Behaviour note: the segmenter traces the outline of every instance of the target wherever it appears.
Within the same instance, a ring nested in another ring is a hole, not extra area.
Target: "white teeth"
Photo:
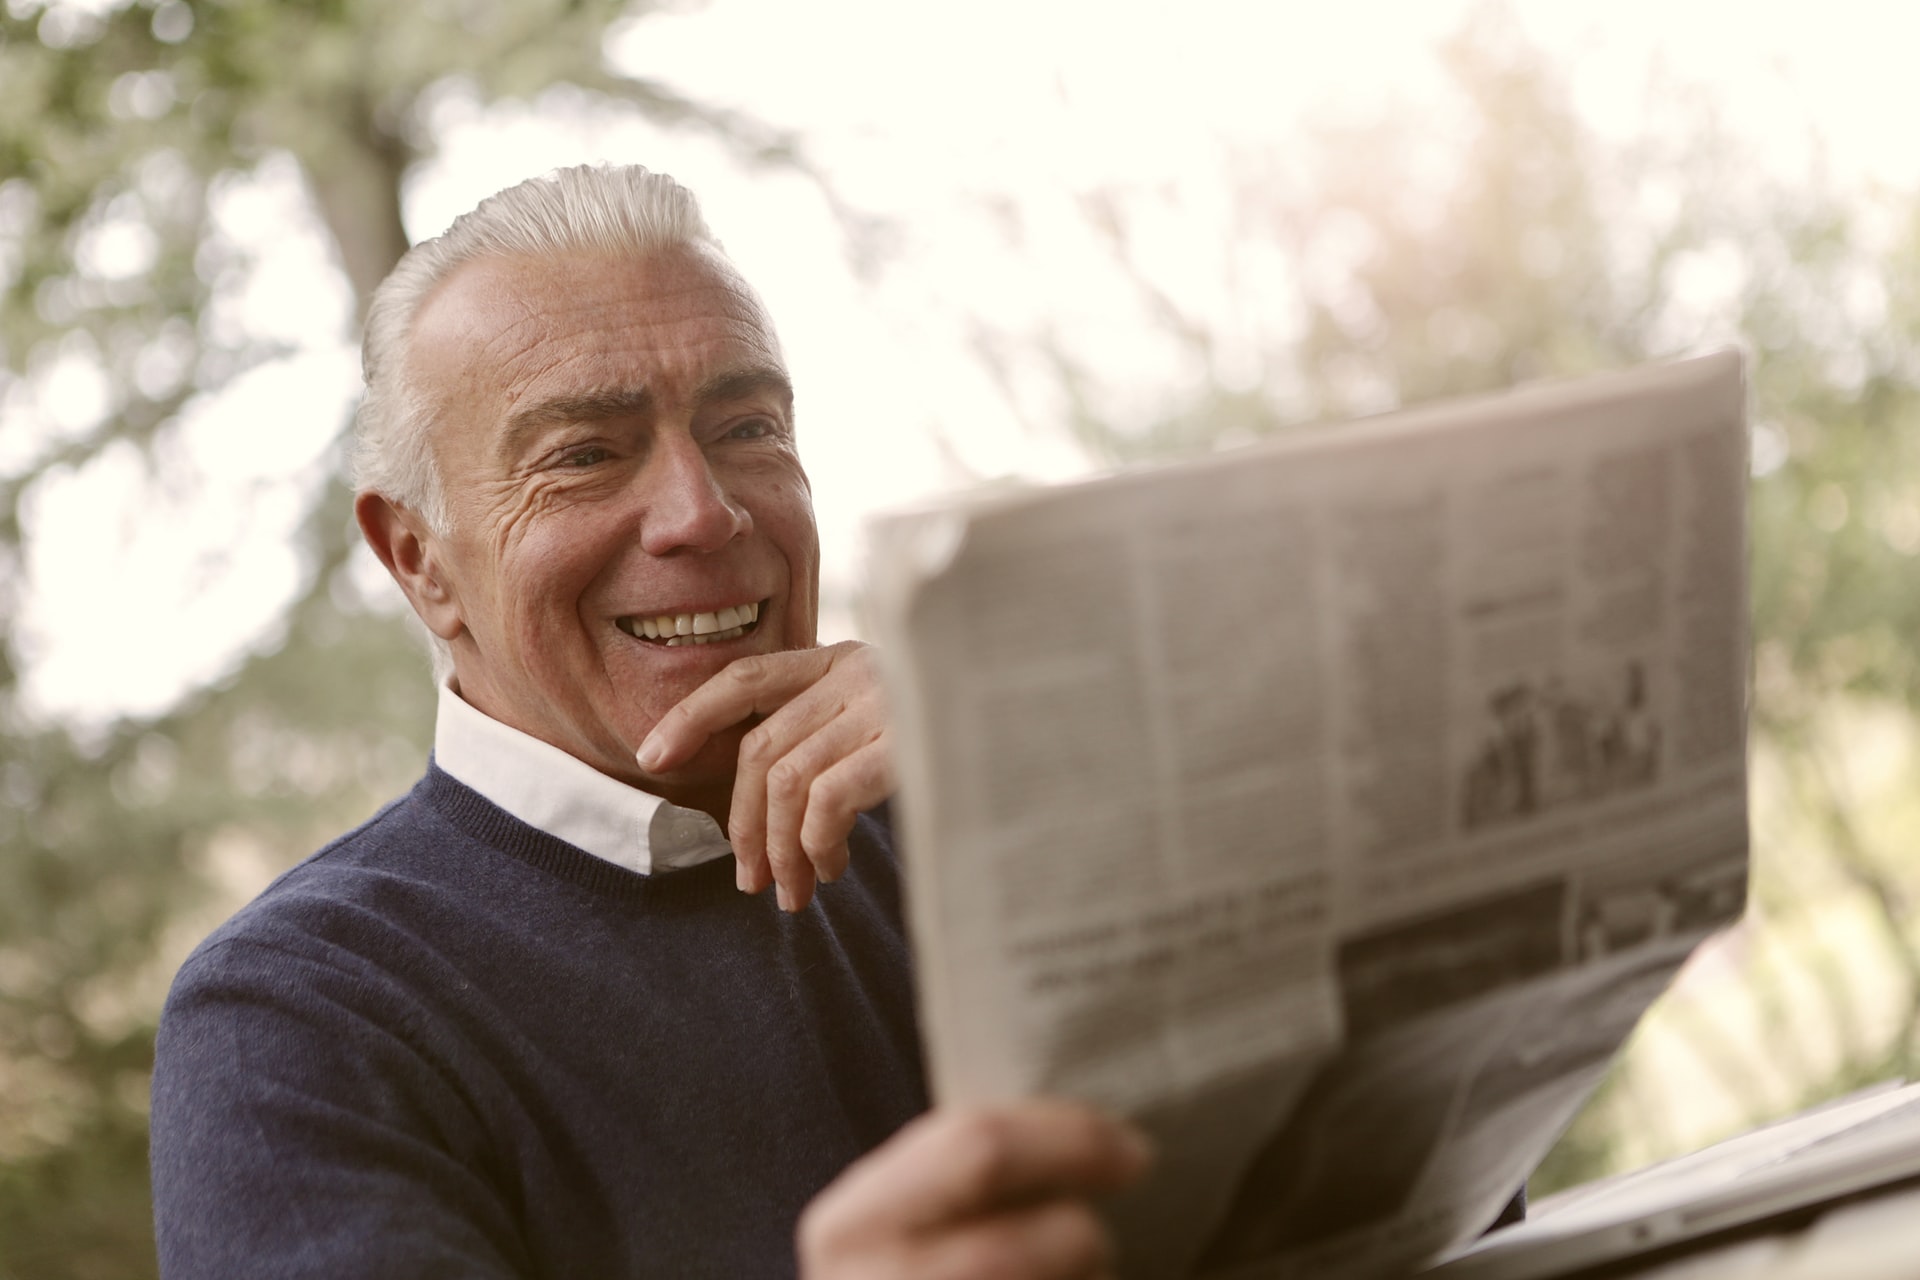
[[[758,601],[708,612],[648,617],[628,617],[620,621],[621,628],[631,634],[675,645],[733,639],[744,633],[745,628],[757,622],[759,614]]]

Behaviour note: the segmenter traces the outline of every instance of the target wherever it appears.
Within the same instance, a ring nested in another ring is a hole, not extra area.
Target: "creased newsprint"
[[[1486,1227],[1556,1137],[1638,1018],[1697,942],[1739,915],[1746,899],[1746,445],[1741,358],[1726,353],[1312,432],[1182,466],[888,516],[871,529],[869,602],[895,697],[911,918],[930,1072],[941,1101],[986,1101],[1047,1092],[1085,1098],[1138,1117],[1160,1144],[1156,1174],[1111,1213],[1126,1276],[1331,1277],[1400,1274]]]

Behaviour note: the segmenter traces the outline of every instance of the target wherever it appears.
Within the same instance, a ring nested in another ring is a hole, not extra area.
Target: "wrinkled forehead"
[[[416,316],[407,352],[410,381],[426,396],[435,419],[451,408],[492,418],[509,413],[530,396],[617,389],[662,391],[677,381],[703,381],[734,366],[785,369],[776,333],[761,300],[731,263],[710,246],[687,243],[628,256],[586,253],[478,258],[461,265],[431,294]]]

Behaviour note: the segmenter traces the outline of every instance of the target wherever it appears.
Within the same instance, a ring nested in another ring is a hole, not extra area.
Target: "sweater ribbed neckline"
[[[737,897],[732,857],[720,857],[690,868],[643,875],[593,855],[515,817],[431,762],[417,793],[437,813],[465,835],[538,870],[597,894],[619,900],[686,901]]]

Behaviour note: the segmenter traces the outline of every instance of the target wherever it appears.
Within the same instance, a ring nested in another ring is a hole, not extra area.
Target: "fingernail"
[[[748,868],[744,863],[736,861],[736,888],[743,893],[750,892],[750,878]]]
[[[642,743],[636,754],[637,765],[643,770],[651,771],[656,768],[663,754],[662,746],[651,733]]]
[[[776,898],[779,909],[784,912],[791,912],[793,909],[791,896],[786,886],[776,884]]]

